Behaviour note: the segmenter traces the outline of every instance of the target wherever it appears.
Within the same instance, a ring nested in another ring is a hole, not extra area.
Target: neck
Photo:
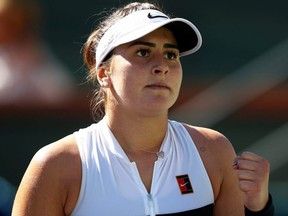
[[[145,151],[149,152],[158,152],[165,137],[168,125],[168,119],[167,115],[149,117],[131,116],[133,115],[128,116],[118,115],[109,115],[109,112],[106,117],[107,117],[107,123],[117,140],[124,150],[127,150],[137,152]]]

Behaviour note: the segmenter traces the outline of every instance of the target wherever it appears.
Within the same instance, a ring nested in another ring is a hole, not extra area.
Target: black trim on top
[[[167,214],[162,214],[158,216],[175,216],[173,215],[178,216],[213,216],[214,208],[214,204],[211,204],[200,208],[187,211],[183,212]]]

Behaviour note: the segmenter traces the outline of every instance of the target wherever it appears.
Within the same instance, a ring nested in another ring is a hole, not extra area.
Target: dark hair
[[[155,3],[153,4],[148,2],[142,3],[138,2],[134,2],[127,5],[115,11],[112,11],[112,14],[105,19],[99,23],[98,27],[91,33],[87,40],[82,49],[84,62],[89,70],[87,78],[90,82],[91,80],[93,84],[97,86],[94,92],[93,97],[91,101],[91,109],[92,117],[96,120],[103,117],[105,114],[105,102],[106,96],[104,91],[99,85],[97,79],[97,72],[95,68],[96,62],[95,58],[97,47],[101,38],[110,27],[119,20],[124,17],[136,11],[147,9],[154,9],[160,11],[160,7]],[[109,63],[109,59],[111,58],[112,54],[111,54],[105,59],[105,63]]]

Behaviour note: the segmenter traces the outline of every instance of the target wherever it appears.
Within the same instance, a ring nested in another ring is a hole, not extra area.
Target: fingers
[[[236,157],[233,166],[233,168],[239,170],[246,170],[255,171],[260,174],[263,175],[269,175],[270,169],[270,165],[269,161],[251,152],[243,152],[240,156]]]
[[[248,170],[243,170],[239,169],[238,172],[238,178],[239,180],[243,180],[252,181],[258,178],[259,176],[257,172]]]
[[[263,158],[256,154],[252,152],[251,152],[246,151],[242,153],[239,157],[244,160],[248,160],[257,162],[261,162],[263,159]]]
[[[249,152],[243,152],[241,155],[236,158],[234,163],[233,168],[238,171],[237,173],[240,185],[241,190],[246,191],[256,191],[260,188],[268,186],[270,168],[270,164],[269,161],[253,153]]]
[[[257,182],[249,180],[240,180],[239,182],[239,186],[240,190],[244,192],[244,193],[248,193],[253,194],[260,193],[262,189],[260,184],[257,184]]]

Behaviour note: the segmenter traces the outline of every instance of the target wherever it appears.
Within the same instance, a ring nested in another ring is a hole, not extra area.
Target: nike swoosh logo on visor
[[[152,13],[148,13],[148,18],[150,19],[159,18],[160,17],[168,19],[168,17],[166,16],[158,15],[154,15],[154,16],[150,14]]]

